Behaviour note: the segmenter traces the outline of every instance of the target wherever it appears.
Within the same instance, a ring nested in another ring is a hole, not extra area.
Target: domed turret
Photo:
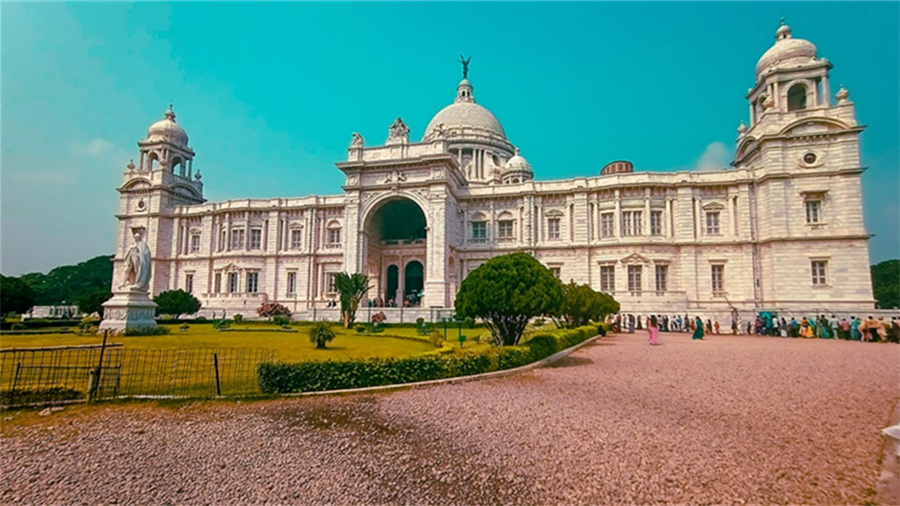
[[[514,156],[507,161],[501,175],[502,182],[505,184],[516,184],[528,181],[533,180],[534,176],[530,165],[525,158],[521,156],[518,148],[516,148]]]
[[[758,81],[763,73],[770,69],[797,67],[801,65],[813,62],[817,59],[817,47],[807,40],[792,38],[791,31],[782,18],[781,24],[776,33],[776,42],[770,49],[766,51],[758,61],[756,67],[756,76]]]
[[[175,123],[175,114],[171,104],[166,112],[163,119],[158,121],[149,127],[146,142],[151,142],[166,141],[181,147],[188,147],[188,136],[183,128]]]

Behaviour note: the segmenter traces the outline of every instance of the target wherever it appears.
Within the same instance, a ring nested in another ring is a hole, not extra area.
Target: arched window
[[[806,108],[806,86],[802,84],[796,84],[790,88],[788,92],[788,111],[802,110]]]

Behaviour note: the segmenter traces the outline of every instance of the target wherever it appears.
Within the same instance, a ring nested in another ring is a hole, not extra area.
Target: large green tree
[[[346,272],[340,272],[335,275],[334,286],[340,295],[341,313],[344,328],[349,328],[351,324],[355,321],[355,315],[361,301],[366,292],[370,289],[368,276],[360,273],[350,274]]]
[[[112,298],[113,294],[108,290],[99,290],[80,298],[77,302],[80,313],[90,314],[97,312],[102,319],[103,313],[103,308],[102,304]]]
[[[588,324],[592,320],[600,323],[607,315],[619,312],[620,305],[613,297],[608,294],[595,291],[588,284],[578,285],[572,282],[563,286],[563,302],[559,312],[553,316],[557,326],[577,327]]]
[[[900,259],[894,259],[881,262],[875,265],[871,266],[871,276],[872,280],[873,294],[879,308],[887,309],[900,307]]]
[[[10,312],[19,313],[27,313],[35,304],[35,294],[31,287],[18,278],[4,276],[0,273],[0,313],[5,314]]]
[[[562,285],[546,267],[527,253],[519,252],[492,258],[469,274],[463,282],[457,295],[455,305],[458,314],[465,317],[481,318],[491,333],[495,346],[517,345],[527,324],[532,317],[558,313],[563,300]]]
[[[86,296],[98,291],[108,291],[112,285],[113,263],[112,256],[99,256],[74,265],[56,267],[46,274],[38,273],[31,273],[21,276],[21,280],[30,286],[34,291],[37,305],[54,305],[64,303],[72,303],[81,299]]]
[[[191,314],[195,313],[200,309],[201,305],[200,301],[195,297],[189,293],[181,289],[177,290],[171,290],[162,292],[153,298],[158,306],[156,310],[157,315],[164,314],[170,315],[177,319],[182,314]]]

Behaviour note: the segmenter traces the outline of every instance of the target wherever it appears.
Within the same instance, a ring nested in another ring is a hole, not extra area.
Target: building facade
[[[410,141],[410,128],[398,117],[383,145],[368,146],[360,135],[354,133],[346,161],[335,164],[347,176],[342,195],[205,202],[200,171],[193,168],[194,153],[171,108],[139,144],[139,165],[129,164],[120,191],[114,284],[121,279],[124,256],[135,230],[142,230],[153,256],[152,294],[176,288],[190,291],[201,300],[205,312],[219,310],[250,315],[264,302],[278,302],[301,314],[335,299],[332,276],[341,271],[366,273],[373,282],[369,297],[402,305],[405,298],[426,307],[452,307],[457,290],[467,274],[493,256],[521,250],[531,253],[558,276],[614,295],[625,311],[639,313],[725,313],[771,309],[793,312],[849,311],[873,308],[867,234],[863,222],[859,136],[862,131],[846,89],[839,90],[832,101],[829,79],[830,64],[809,41],[793,38],[790,29],[782,23],[773,46],[757,61],[756,82],[746,95],[750,108],[749,125],[739,125],[735,162],[720,171],[636,172],[628,161],[610,162],[598,176],[541,182],[493,114],[477,102],[465,70],[454,100],[433,118],[419,142]]]

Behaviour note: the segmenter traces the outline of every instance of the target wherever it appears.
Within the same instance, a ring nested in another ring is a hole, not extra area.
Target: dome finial
[[[175,120],[175,115],[172,102],[170,101],[168,108],[165,114],[165,117],[173,121]]]
[[[462,64],[463,68],[463,79],[467,79],[468,67],[470,61],[472,57],[471,56],[467,59],[462,55],[460,55],[460,59],[457,61]]]
[[[782,16],[780,20],[780,25],[776,33],[776,41],[784,40],[785,39],[789,39],[792,37],[790,27],[785,24],[785,18]]]

